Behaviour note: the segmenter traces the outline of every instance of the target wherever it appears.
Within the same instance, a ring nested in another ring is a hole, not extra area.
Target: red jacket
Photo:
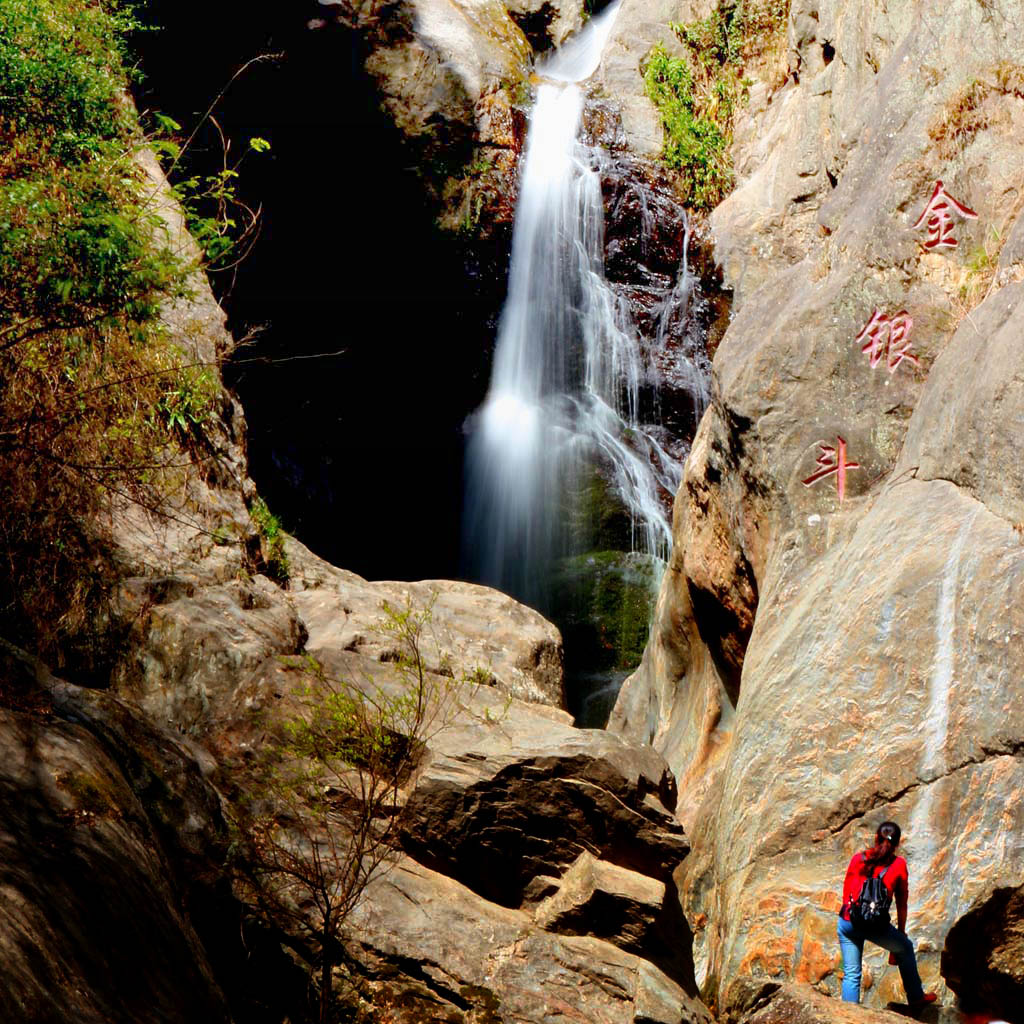
[[[901,931],[905,930],[909,884],[907,865],[904,858],[898,856],[882,871],[877,865],[870,874],[881,875],[886,886],[893,894],[897,909],[898,927]],[[851,860],[844,880],[842,909],[839,914],[849,921],[849,908],[851,903],[856,900],[869,873],[864,866],[865,856],[868,851],[857,853]]]

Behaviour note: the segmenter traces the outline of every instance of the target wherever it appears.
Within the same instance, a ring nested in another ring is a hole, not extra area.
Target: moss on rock
[[[553,581],[558,607],[564,610],[561,617],[567,650],[576,651],[576,658],[591,669],[632,669],[638,665],[646,643],[658,576],[655,559],[643,554],[608,550],[590,552],[565,559],[560,562]]]

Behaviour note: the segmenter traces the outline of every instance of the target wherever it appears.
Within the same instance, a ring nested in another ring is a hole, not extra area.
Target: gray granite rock
[[[641,669],[624,685],[611,728],[662,751],[680,781],[679,815],[694,849],[675,875],[695,939],[696,972],[708,997],[720,1003],[733,979],[749,975],[806,982],[836,993],[840,971],[834,920],[845,863],[887,816],[903,823],[911,878],[910,933],[916,942],[925,982],[951,1004],[938,970],[945,934],[984,893],[1024,881],[1020,798],[1024,784],[1021,619],[1023,462],[1017,441],[1022,423],[1019,221],[1024,108],[1015,79],[1024,60],[1015,7],[950,4],[801,5],[791,9],[791,64],[798,73],[773,94],[759,95],[740,119],[735,152],[738,188],[711,216],[717,256],[736,295],[732,322],[714,358],[712,402],[695,439],[675,505],[674,550]],[[858,337],[876,309],[913,318],[911,359],[872,366]],[[978,216],[954,221],[955,248],[927,250],[917,222],[937,181]],[[864,1002],[877,1008],[903,996],[896,972],[872,953]],[[835,473],[810,479],[835,459],[841,438],[851,462],[841,497]]]
[[[403,846],[420,861],[446,873],[487,898],[506,906],[520,906],[532,881],[539,876],[561,877],[583,850],[664,883],[689,849],[672,811],[676,789],[663,761],[652,749],[626,744],[600,730],[575,730],[567,719],[534,707],[514,703],[487,716],[461,715],[430,741],[430,754],[407,801],[403,822]]]
[[[218,861],[227,847],[218,798],[191,753],[106,694],[88,693],[58,680],[0,641],[0,684],[8,694],[21,691],[33,710],[0,709],[0,921],[0,1015],[5,1021],[125,1024],[152,1018],[154,1005],[168,1024],[202,1021],[229,1023],[230,1015],[208,955],[190,920],[189,907],[199,894],[213,907]],[[38,701],[51,708],[46,716],[38,714]]]
[[[554,1019],[592,1024],[711,1024],[706,1008],[650,963],[596,938],[557,935],[540,929],[526,913],[489,903],[451,879],[406,860],[372,884],[368,896],[355,915],[359,939],[354,954],[364,962],[379,1004],[389,1006],[398,1024],[418,1024],[429,1015],[442,1019],[459,1011],[472,1020],[540,1022]]]

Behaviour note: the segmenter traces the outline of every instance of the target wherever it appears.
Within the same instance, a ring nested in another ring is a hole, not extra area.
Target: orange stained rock
[[[829,951],[824,944],[806,936],[801,946],[801,955],[795,971],[795,979],[799,982],[817,983],[837,968],[841,962],[841,955],[836,951]]]
[[[818,896],[816,901],[821,908],[831,913],[838,914],[842,904],[841,896],[835,890],[823,890]]]
[[[879,990],[882,1002],[904,1002],[905,995],[897,968],[894,967],[884,973],[879,982]]]
[[[478,121],[482,122],[482,134],[485,136],[482,141],[501,146],[514,147],[516,143],[514,118],[506,96],[501,93],[492,93],[483,97],[476,105],[476,113]]]
[[[786,908],[786,905],[780,897],[774,893],[770,893],[761,897],[757,905],[758,913],[762,915],[781,915]]]
[[[739,967],[737,974],[757,974],[773,977],[787,976],[791,972],[796,950],[796,937],[791,934],[773,936],[765,941],[757,942],[752,935],[748,946],[748,950]]]

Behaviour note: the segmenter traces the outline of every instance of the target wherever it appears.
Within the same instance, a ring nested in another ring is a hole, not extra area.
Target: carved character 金
[[[859,468],[859,463],[848,461],[846,453],[847,449],[847,442],[841,437],[837,436],[837,448],[819,441],[820,452],[816,460],[816,464],[819,468],[809,477],[802,481],[804,485],[809,487],[832,473],[836,473],[837,493],[841,505],[845,495],[845,477],[847,470]]]
[[[923,226],[927,227],[928,237],[922,246],[927,250],[942,248],[954,248],[959,244],[952,235],[953,219],[954,212],[962,218],[977,219],[976,213],[956,200],[946,192],[942,180],[937,180],[928,203],[913,227],[916,231]]]

